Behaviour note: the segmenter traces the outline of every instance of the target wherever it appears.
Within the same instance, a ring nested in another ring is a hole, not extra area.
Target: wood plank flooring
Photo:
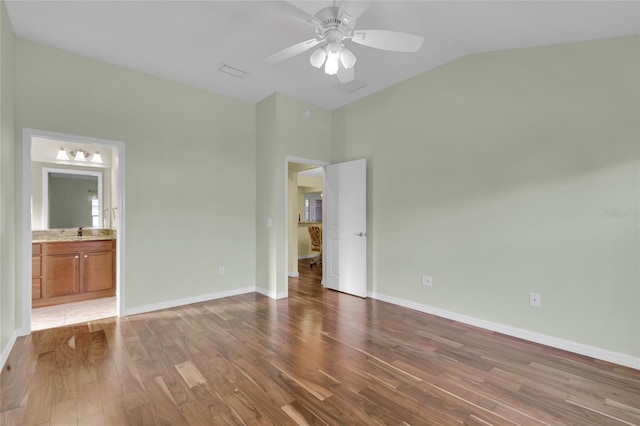
[[[17,341],[0,378],[0,425],[88,425],[402,425],[640,425],[640,372],[513,338],[373,300],[365,300],[322,289],[319,283],[319,267],[312,270],[302,261],[300,271],[309,274],[290,281],[289,298],[275,301],[254,293],[124,318],[113,318],[37,332]]]

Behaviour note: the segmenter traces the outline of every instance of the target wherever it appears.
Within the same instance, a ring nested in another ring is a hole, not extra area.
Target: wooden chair
[[[308,229],[311,241],[311,250],[320,252],[311,260],[310,264],[310,268],[317,264],[322,264],[322,225],[309,225]]]

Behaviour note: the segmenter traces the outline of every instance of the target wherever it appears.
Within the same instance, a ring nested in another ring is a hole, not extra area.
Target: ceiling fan
[[[340,7],[335,6],[335,1],[333,6],[323,8],[307,21],[315,26],[316,37],[290,46],[268,56],[265,61],[273,64],[290,58],[321,44],[310,56],[310,64],[318,69],[324,65],[324,72],[329,75],[336,75],[341,83],[346,83],[353,80],[355,75],[354,68],[356,57],[343,43],[347,40],[369,47],[396,52],[416,52],[422,47],[423,37],[407,33],[383,30],[355,30],[356,19],[349,12]]]

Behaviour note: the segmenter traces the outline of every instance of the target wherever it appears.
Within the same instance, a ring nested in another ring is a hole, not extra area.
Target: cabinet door
[[[42,259],[40,255],[36,256],[32,256],[32,300],[40,299],[42,295],[41,281],[42,271]]]
[[[67,254],[51,255],[47,257],[45,275],[45,297],[55,297],[76,294],[80,292],[80,263],[79,254]]]
[[[112,289],[114,281],[114,254],[111,250],[107,252],[83,253],[83,292],[102,291]]]
[[[37,300],[42,298],[42,279],[40,278],[32,278],[32,300]]]

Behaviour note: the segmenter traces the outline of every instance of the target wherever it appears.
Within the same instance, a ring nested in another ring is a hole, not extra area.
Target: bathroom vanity
[[[90,236],[61,236],[57,238],[34,239],[32,243],[32,307],[39,307],[99,298],[114,296],[116,288],[116,241],[115,236],[96,235]]]

